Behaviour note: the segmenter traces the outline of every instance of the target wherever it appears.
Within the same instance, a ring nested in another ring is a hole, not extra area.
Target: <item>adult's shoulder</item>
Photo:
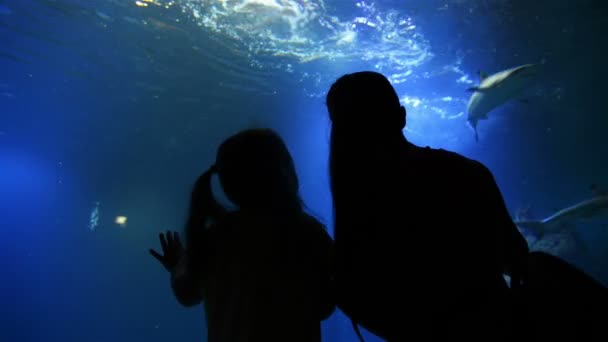
[[[298,220],[301,231],[306,231],[308,236],[313,236],[320,239],[331,239],[326,227],[320,220],[313,216],[303,211]]]
[[[302,212],[301,216],[300,214],[300,219],[303,224],[313,229],[317,230],[321,230],[325,232],[326,232],[326,227],[319,219],[308,213],[304,212]]]
[[[438,163],[442,163],[446,165],[446,167],[451,167],[465,171],[469,173],[482,176],[486,176],[491,175],[490,171],[484,164],[479,161],[465,156],[456,152],[450,151],[443,149],[435,149],[427,147],[426,150],[434,157],[433,159]]]

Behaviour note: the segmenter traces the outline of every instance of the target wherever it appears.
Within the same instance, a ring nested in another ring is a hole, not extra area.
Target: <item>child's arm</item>
[[[198,178],[192,191],[189,212],[185,230],[186,240],[186,251],[175,267],[171,274],[171,285],[174,293],[178,301],[184,306],[189,307],[202,303],[202,287],[203,285],[201,280],[204,266],[204,262],[201,262],[204,257],[208,236],[208,230],[207,226],[214,221],[220,219],[226,212],[224,208],[214,199],[211,188],[211,177],[216,170],[215,166],[212,166]]]
[[[188,254],[184,253],[171,273],[171,286],[174,294],[179,303],[186,307],[191,307],[200,304],[202,301],[202,287],[200,283],[200,276],[198,276],[197,272],[193,272],[191,263]]]
[[[162,254],[152,249],[149,250],[152,256],[159,261],[170,274],[171,284],[174,294],[179,302],[183,305],[189,307],[198,304],[202,301],[201,276],[203,270],[193,262],[192,253],[188,253],[182,246],[178,233],[169,231],[165,234],[161,233],[159,237],[162,249]]]

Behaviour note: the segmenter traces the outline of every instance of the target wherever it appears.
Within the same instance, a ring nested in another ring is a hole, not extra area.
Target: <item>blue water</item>
[[[391,79],[409,113],[405,135],[416,144],[450,149],[485,163],[493,172],[512,213],[530,206],[530,215],[541,218],[594,195],[589,186],[608,187],[607,122],[603,105],[607,88],[606,7],[600,0],[526,1],[489,0],[333,1],[248,1],[185,0],[163,1],[73,0],[0,0],[0,227],[3,237],[0,242],[1,341],[204,341],[205,331],[202,308],[183,309],[171,295],[168,276],[146,250],[157,245],[157,233],[166,229],[181,230],[190,188],[196,176],[212,162],[218,142],[238,130],[262,124],[281,132],[293,154],[301,180],[301,192],[310,210],[332,229],[331,203],[327,178],[328,127],[323,94],[341,74],[364,69],[381,71]],[[488,119],[479,122],[479,143],[466,123],[468,88],[479,83],[478,71],[493,73],[526,63],[537,63],[543,68],[523,95],[491,111]],[[567,236],[551,237],[541,247],[568,260],[608,285],[607,218],[598,217],[575,224],[586,249],[573,248]],[[323,337],[329,341],[356,341],[346,317],[337,312],[323,324]],[[126,216],[126,224],[115,223],[117,216]]]

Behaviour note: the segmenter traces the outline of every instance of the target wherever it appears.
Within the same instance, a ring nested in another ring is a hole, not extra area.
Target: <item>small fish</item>
[[[95,205],[93,209],[90,214],[89,227],[90,231],[94,231],[99,224],[99,208],[100,202],[95,202]]]

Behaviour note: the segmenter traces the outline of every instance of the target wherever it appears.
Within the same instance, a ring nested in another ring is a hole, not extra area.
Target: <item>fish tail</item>
[[[476,143],[477,142],[479,142],[479,139],[477,127],[477,123],[474,121],[469,120],[468,122],[467,120],[468,125],[472,130],[474,134]]]

